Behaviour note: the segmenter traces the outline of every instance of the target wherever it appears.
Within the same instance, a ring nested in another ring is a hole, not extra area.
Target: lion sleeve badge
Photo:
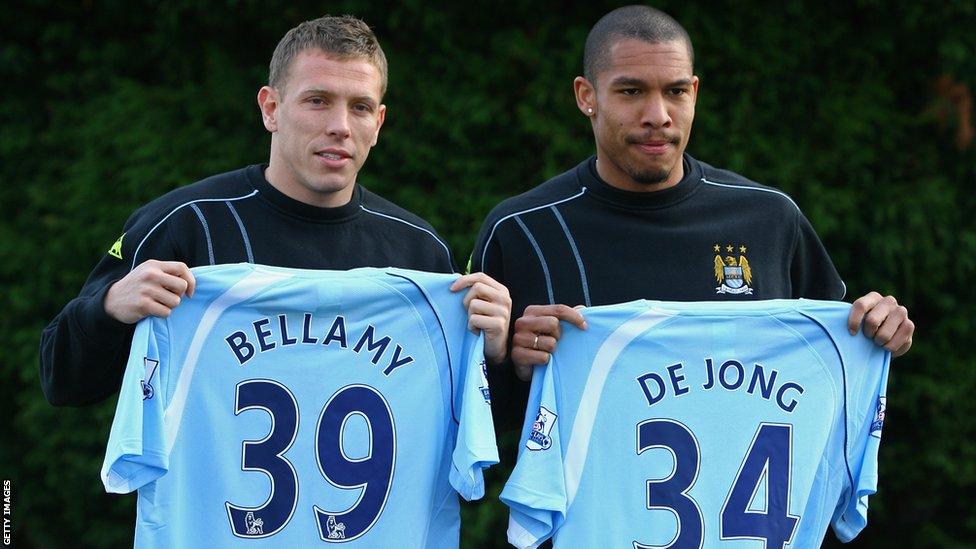
[[[551,434],[557,418],[557,414],[549,410],[541,405],[525,445],[527,449],[532,451],[547,450],[552,446],[552,441]]]

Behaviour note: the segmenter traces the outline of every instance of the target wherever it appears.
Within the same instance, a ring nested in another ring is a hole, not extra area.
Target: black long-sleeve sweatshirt
[[[528,305],[558,304],[596,306],[642,299],[684,301],[776,299],[780,298],[843,299],[846,289],[826,251],[806,217],[786,194],[726,170],[721,170],[684,155],[684,177],[676,186],[656,192],[628,192],[611,186],[598,177],[595,156],[523,194],[504,201],[493,210],[483,224],[471,260],[471,272],[482,271],[507,286],[513,299],[512,326]],[[529,385],[518,381],[510,367],[490,369],[496,425],[503,429],[520,427]]]
[[[103,301],[108,288],[145,260],[180,261],[193,266],[243,262],[307,269],[342,269],[391,266],[435,272],[454,272],[454,263],[447,245],[424,220],[357,185],[351,202],[337,208],[320,208],[291,199],[273,187],[263,176],[264,166],[256,165],[222,174],[174,190],[136,211],[126,222],[123,235],[94,268],[78,297],[69,302],[43,331],[40,352],[40,375],[43,392],[50,403],[57,405],[83,405],[97,402],[118,391],[134,327],[117,321],[105,313]]]

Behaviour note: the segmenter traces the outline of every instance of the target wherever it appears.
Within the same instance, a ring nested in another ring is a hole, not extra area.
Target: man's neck
[[[293,174],[276,169],[278,165],[272,161],[264,172],[264,176],[270,185],[283,194],[292,199],[309,205],[324,208],[336,208],[346,205],[351,201],[355,188],[355,182],[343,188],[333,192],[315,191],[304,186],[297,182]]]

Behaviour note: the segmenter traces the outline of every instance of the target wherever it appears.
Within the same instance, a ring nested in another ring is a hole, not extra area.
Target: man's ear
[[[378,136],[381,128],[385,120],[386,108],[386,104],[380,104],[378,108],[377,115],[377,124],[371,146],[375,146],[378,141]]]
[[[575,78],[573,83],[576,100],[578,107],[583,114],[589,118],[595,115],[597,111],[596,91],[594,86],[585,77],[579,76]]]
[[[264,126],[269,132],[273,133],[277,131],[277,126],[276,113],[279,102],[279,95],[277,90],[269,86],[263,86],[259,91],[257,95],[257,100],[262,116]]]

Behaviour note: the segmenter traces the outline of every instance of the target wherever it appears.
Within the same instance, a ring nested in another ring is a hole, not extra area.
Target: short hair
[[[616,9],[603,16],[589,32],[585,45],[583,61],[584,77],[595,83],[597,73],[607,67],[610,62],[611,49],[621,39],[637,39],[653,44],[682,40],[686,43],[692,66],[694,66],[694,53],[690,37],[685,29],[674,19],[666,13],[651,7],[639,5],[632,5]]]
[[[275,48],[270,64],[268,81],[270,86],[281,89],[287,80],[289,69],[294,60],[301,52],[315,48],[343,59],[354,59],[361,58],[372,64],[379,70],[381,77],[381,96],[385,94],[388,77],[387,61],[384,53],[375,35],[367,24],[358,18],[349,15],[337,16],[325,16],[302,23],[288,31]]]

